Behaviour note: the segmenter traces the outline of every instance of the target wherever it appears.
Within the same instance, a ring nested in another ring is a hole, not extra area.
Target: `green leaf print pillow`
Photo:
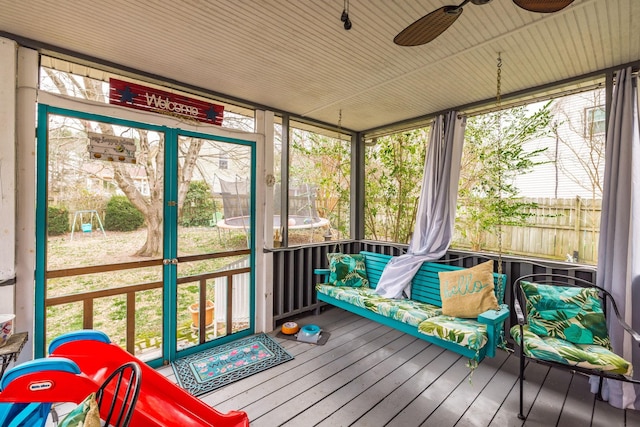
[[[526,298],[528,322],[530,331],[539,336],[546,336],[559,338],[577,344],[596,344],[610,348],[610,343],[607,331],[606,322],[601,306],[597,288],[565,287],[532,283],[523,281],[521,286]]]
[[[329,282],[336,286],[363,287],[368,287],[369,283],[366,272],[364,256],[360,254],[351,255],[339,253],[329,253],[328,256],[330,269]]]

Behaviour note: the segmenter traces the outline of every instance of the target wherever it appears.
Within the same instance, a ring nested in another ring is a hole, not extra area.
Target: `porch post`
[[[352,134],[351,145],[351,195],[350,193],[352,209],[350,210],[351,238],[355,240],[362,240],[365,236],[364,208],[365,192],[365,152],[364,135],[360,132]]]
[[[273,252],[264,251],[264,247],[271,247],[273,243],[273,186],[268,187],[266,176],[274,174],[274,112],[256,110],[256,133],[264,136],[263,143],[258,142],[256,150],[256,169],[255,173],[256,185],[256,207],[255,211],[256,219],[256,240],[254,244],[256,256],[255,269],[255,332],[270,332],[273,328]]]
[[[17,116],[16,120],[17,138],[17,187],[19,191],[17,200],[16,238],[15,242],[17,261],[16,266],[17,278],[16,297],[17,331],[29,331],[30,343],[23,350],[17,362],[19,363],[33,359],[34,318],[35,290],[35,259],[36,184],[35,180],[36,174],[36,123],[37,93],[39,69],[39,56],[36,50],[20,47],[18,51],[17,102]]]
[[[16,271],[15,270],[16,195],[16,177],[15,173],[16,161],[16,92],[17,44],[11,40],[0,38],[0,97],[1,101],[0,106],[0,216],[2,223],[0,238],[0,313],[16,314],[14,300]],[[20,328],[25,328],[22,323]]]

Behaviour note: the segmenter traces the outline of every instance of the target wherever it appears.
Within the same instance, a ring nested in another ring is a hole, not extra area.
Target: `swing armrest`
[[[314,274],[317,275],[323,276],[322,283],[327,283],[329,279],[330,271],[329,269],[314,269]]]
[[[507,305],[503,303],[498,310],[491,309],[484,312],[478,315],[477,321],[489,325],[494,325],[498,324],[502,322],[507,318],[509,314],[509,310]]]

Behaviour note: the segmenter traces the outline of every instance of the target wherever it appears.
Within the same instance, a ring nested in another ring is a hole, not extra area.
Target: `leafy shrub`
[[[108,202],[106,207],[104,229],[111,231],[132,231],[141,227],[144,223],[144,215],[130,202],[126,196],[113,196]]]
[[[49,235],[59,235],[67,233],[70,229],[69,224],[69,213],[66,208],[62,207],[49,206],[48,209],[47,227],[47,231]]]
[[[194,227],[209,226],[213,216],[213,200],[209,185],[203,181],[191,181],[185,199],[179,224],[186,227]]]

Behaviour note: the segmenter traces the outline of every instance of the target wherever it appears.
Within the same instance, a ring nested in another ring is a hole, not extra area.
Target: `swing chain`
[[[501,75],[502,63],[501,54],[499,51],[497,61],[497,74],[496,81],[497,85],[496,96],[496,106],[499,108],[501,105]]]
[[[501,150],[501,77],[502,65],[501,52],[498,51],[496,77],[496,104],[497,110],[498,132],[498,149]],[[502,235],[503,231],[502,226],[502,219],[500,218],[498,222],[498,262],[497,271],[499,275],[499,286],[503,287],[502,278],[502,252],[503,248]],[[500,196],[502,189],[502,174],[500,172],[498,178],[498,184],[500,191]]]

